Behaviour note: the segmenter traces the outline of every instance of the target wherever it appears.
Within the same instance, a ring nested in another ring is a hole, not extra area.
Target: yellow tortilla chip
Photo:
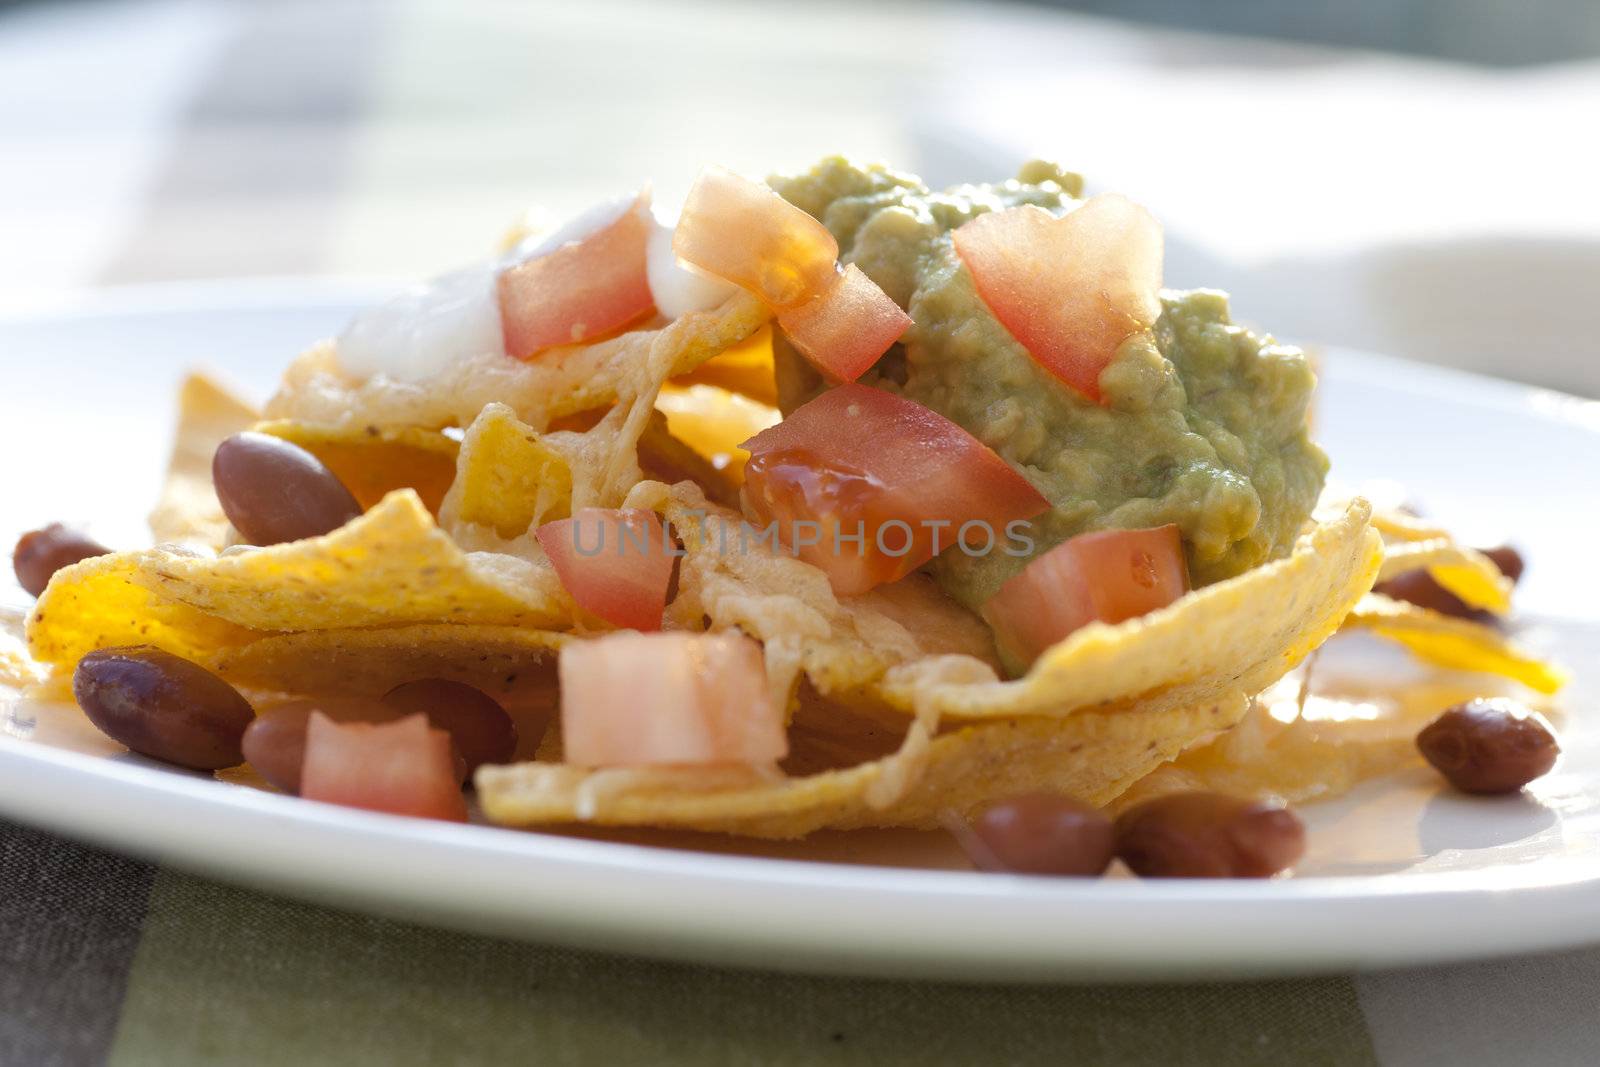
[[[91,648],[150,642],[194,659],[260,638],[261,633],[441,622],[496,624],[560,630],[569,624],[569,603],[550,567],[491,553],[465,553],[438,528],[414,491],[400,489],[362,516],[322,537],[210,557],[157,549],[115,554],[84,561],[57,573],[28,621],[28,642],[34,658],[50,664],[71,664]]]
[[[490,403],[465,432],[454,482],[441,510],[441,524],[448,528],[464,523],[493,529],[500,538],[513,539],[544,523],[569,516],[573,481],[567,458],[536,431],[518,419],[509,406]]]
[[[1380,581],[1424,567],[1440,586],[1471,607],[1503,615],[1510,611],[1513,584],[1486,554],[1457,545],[1447,538],[1427,538],[1386,545],[1383,565],[1379,574]]]
[[[733,475],[734,484],[742,483],[742,472],[750,454],[740,447],[743,442],[778,422],[781,416],[776,408],[709,384],[680,387],[669,384],[660,392],[655,407],[665,415],[668,431],[710,462],[718,470]]]
[[[457,442],[444,434],[416,427],[344,426],[317,425],[278,419],[255,426],[256,431],[285,439],[311,452],[335,474],[363,508],[370,508],[396,489],[413,488],[427,509],[435,513],[456,475]]]
[[[744,340],[766,323],[770,315],[757,299],[742,292],[716,310],[686,315],[660,328],[635,330],[593,343],[552,348],[524,362],[495,351],[461,359],[444,371],[421,382],[402,382],[380,376],[363,382],[349,377],[339,365],[333,341],[315,346],[291,364],[266,410],[267,417],[338,427],[413,426],[428,429],[469,426],[488,404],[505,403],[520,420],[541,431],[560,417],[608,407],[622,397],[641,396],[667,377],[684,374]]]
[[[1447,530],[1407,512],[1389,508],[1381,508],[1374,511],[1373,526],[1388,541],[1418,541],[1451,538]]]
[[[770,323],[763,326],[748,337],[674,380],[674,384],[692,388],[696,383],[713,387],[748,398],[759,406],[776,407],[777,391],[774,376],[773,331]]]
[[[259,419],[254,408],[202,373],[190,373],[180,388],[178,420],[166,477],[157,505],[147,519],[156,542],[187,543],[219,550],[225,544],[230,527],[213,490],[211,478],[212,457],[218,445],[229,436],[248,429]]]
[[[678,598],[668,609],[686,629],[709,617],[713,629],[737,627],[765,643],[769,669],[786,660],[827,696],[867,690],[873,698],[908,711],[924,700],[937,715],[971,719],[1063,714],[1148,693],[1170,708],[1176,699],[1199,705],[1216,693],[1255,693],[1283,675],[1336,630],[1345,614],[1371,586],[1381,561],[1380,541],[1367,525],[1368,506],[1358,499],[1340,516],[1314,528],[1288,557],[1203,589],[1164,610],[1115,626],[1089,625],[1046,652],[1024,678],[1003,682],[991,662],[992,644],[957,657],[936,654],[918,634],[920,627],[949,629],[951,613],[972,617],[954,604],[922,613],[922,619],[897,618],[876,608],[880,590],[862,597],[835,598],[820,570],[756,543],[737,516],[717,509],[679,487],[664,510],[685,543]]]
[[[1025,789],[1052,788],[1104,803],[1195,740],[1235,723],[1248,706],[1247,694],[1275,681],[1337,629],[1341,617],[1372,584],[1382,553],[1361,500],[1305,537],[1290,557],[1194,594],[1169,609],[1118,627],[1089,626],[1046,653],[1032,674],[1003,683],[952,615],[941,622],[928,589],[836,599],[819,571],[771,550],[718,550],[735,517],[717,511],[680,484],[663,505],[686,543],[673,615],[689,628],[735,626],[762,639],[769,673],[782,697],[802,688],[878,711],[817,717],[802,701],[792,705],[790,777],[691,768],[593,771],[549,763],[485,770],[477,781],[490,818],[517,825],[575,821],[713,830],[772,837],[798,836],[822,827],[933,826],[944,810],[963,815],[991,799]]]
[[[1341,517],[1313,528],[1288,557],[1196,591],[1167,608],[1115,626],[1091,623],[1045,652],[1026,675],[1014,681],[980,680],[953,683],[935,678],[924,663],[892,668],[875,690],[890,702],[908,709],[925,699],[942,715],[978,719],[1024,715],[1056,715],[1145,694],[1147,702],[1165,707],[1206,702],[1206,693],[1254,693],[1275,682],[1336,631],[1345,614],[1371,586],[1381,560],[1378,538],[1368,527],[1368,507],[1358,499]]]
[[[825,828],[906,827],[932,829],[948,814],[966,819],[987,803],[1008,795],[1037,790],[1067,792],[1095,805],[1107,802],[1197,737],[1229,726],[1245,712],[1245,701],[1230,698],[1196,707],[1153,711],[1131,706],[1089,711],[1063,719],[1024,718],[969,725],[933,739],[921,756],[917,779],[887,805],[874,805],[875,787],[897,771],[894,755],[798,778],[765,777],[749,772],[680,768],[593,771],[545,762],[481,768],[474,779],[487,817],[500,824],[523,826],[581,822],[599,825],[680,828],[789,839]]]
[[[1554,693],[1564,686],[1569,678],[1564,670],[1517,646],[1494,628],[1470,620],[1451,617],[1373,593],[1362,600],[1344,621],[1347,627],[1367,630],[1400,644],[1423,661],[1448,668],[1495,673],[1519,682],[1538,693]]]
[[[336,629],[264,636],[245,645],[219,650],[204,662],[236,685],[311,695],[380,695],[400,683],[421,678],[445,678],[470,684],[503,700],[525,691],[531,683],[543,680],[553,692],[555,653],[568,638],[563,634],[511,626],[426,623],[417,625],[361,629]]]

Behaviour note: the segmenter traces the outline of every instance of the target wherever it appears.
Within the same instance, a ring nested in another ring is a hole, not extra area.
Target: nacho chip
[[[513,539],[544,523],[569,516],[573,481],[567,458],[542,435],[518,419],[510,407],[501,404],[488,404],[467,430],[462,443],[453,485],[440,511],[441,525],[450,530],[463,523],[490,528],[503,539]]]
[[[737,627],[762,639],[774,686],[785,696],[799,689],[801,676],[820,696],[877,708],[866,729],[841,729],[840,715],[819,723],[798,706],[791,728],[791,771],[816,770],[806,753],[825,762],[866,753],[866,761],[787,779],[706,774],[705,769],[591,772],[561,765],[523,765],[480,777],[479,786],[492,819],[519,824],[584,820],[606,824],[682,827],[769,836],[796,836],[821,827],[931,825],[945,806],[957,811],[1024,788],[1061,788],[1104,801],[1202,735],[1234,723],[1247,707],[1247,694],[1279,678],[1336,629],[1342,616],[1371,584],[1381,560],[1363,501],[1305,537],[1291,557],[1192,595],[1179,605],[1118,627],[1092,626],[1061,643],[1024,680],[1001,682],[992,663],[962,645],[981,640],[955,619],[976,620],[953,603],[943,618],[926,590],[837,599],[816,569],[761,546],[722,543],[737,535],[737,517],[708,506],[689,486],[674,487],[663,507],[685,542],[679,594],[669,609],[683,626]]]
[[[1345,618],[1345,627],[1367,630],[1402,645],[1421,660],[1446,668],[1493,673],[1512,679],[1540,693],[1554,693],[1564,686],[1569,678],[1563,669],[1517,646],[1496,629],[1470,620],[1448,616],[1377,594],[1370,594]]]
[[[881,592],[838,599],[819,570],[758,542],[759,531],[679,487],[664,510],[685,544],[678,597],[668,610],[685,628],[696,628],[703,615],[714,629],[735,626],[763,641],[771,668],[776,658],[786,657],[827,696],[861,690],[907,712],[927,697],[938,714],[968,719],[1067,714],[1077,709],[1154,692],[1167,708],[1184,683],[1201,683],[1202,689],[1185,698],[1197,705],[1213,694],[1258,691],[1282,676],[1337,629],[1342,617],[1370,587],[1380,563],[1380,541],[1367,525],[1368,506],[1357,500],[1340,517],[1317,526],[1288,557],[1196,592],[1167,609],[1116,626],[1088,625],[1044,654],[1025,678],[1003,682],[990,661],[992,642],[967,651],[965,671],[953,674],[918,629],[952,630],[951,615],[972,616],[952,603],[914,619],[877,610]]]
[[[776,407],[777,391],[774,376],[773,331],[770,323],[763,326],[748,337],[674,380],[674,384],[691,388],[697,384],[714,387],[749,399],[759,406]]]
[[[1319,525],[1301,539],[1290,556],[1191,593],[1169,607],[1115,626],[1093,623],[1077,631],[1041,655],[1027,675],[1014,681],[928,682],[925,668],[913,664],[891,670],[877,690],[892,703],[909,708],[919,699],[931,699],[942,715],[973,719],[1035,714],[1055,715],[1147,693],[1146,703],[1169,708],[1184,685],[1200,685],[1201,693],[1176,698],[1192,704],[1205,703],[1204,693],[1255,693],[1280,678],[1338,629],[1341,619],[1371,586],[1382,559],[1378,536],[1368,527],[1369,507],[1358,499],[1338,518]]]
[[[1470,607],[1504,615],[1510,611],[1513,584],[1486,554],[1458,545],[1447,538],[1427,538],[1386,545],[1379,581],[1424,567],[1438,584]]]
[[[797,778],[766,777],[750,772],[681,768],[591,771],[561,764],[533,763],[479,769],[475,780],[486,815],[499,824],[526,826],[581,822],[610,826],[646,826],[722,832],[769,838],[795,838],[823,828],[905,827],[931,829],[949,814],[965,819],[993,800],[1020,792],[1040,790],[1067,792],[1093,804],[1105,803],[1198,736],[1227,727],[1245,713],[1245,701],[1229,698],[1195,707],[1157,711],[1128,706],[1089,711],[1063,719],[1024,718],[969,725],[934,738],[925,751],[917,780],[888,806],[873,806],[874,787],[893,771],[893,756]]]
[[[1387,541],[1418,541],[1451,538],[1447,530],[1410,513],[1392,508],[1376,508],[1372,519],[1373,525]]]
[[[211,472],[212,457],[218,445],[229,436],[248,429],[259,419],[255,409],[202,373],[191,373],[184,381],[180,391],[178,420],[168,469],[160,497],[148,520],[156,542],[191,544],[216,550],[225,545],[230,528],[212,487]]]
[[[27,626],[30,651],[41,662],[69,665],[94,647],[148,642],[192,658],[204,659],[219,650],[246,644],[267,632],[342,629],[445,621],[561,629],[569,625],[570,605],[551,568],[521,559],[484,553],[465,553],[437,527],[413,490],[399,490],[361,517],[322,537],[210,557],[157,549],[114,554],[85,561],[59,572],[39,600]]]
[[[204,662],[236,685],[319,696],[380,695],[400,683],[421,678],[445,678],[470,684],[504,701],[521,692],[543,675],[553,691],[555,654],[567,635],[507,625],[424,624],[366,629],[339,629],[268,635],[241,646],[222,649]]]
[[[364,510],[372,507],[396,489],[413,488],[429,511],[436,513],[456,474],[457,442],[444,434],[416,427],[342,426],[320,425],[277,419],[254,426],[256,431],[288,440],[314,454],[344,484]]]
[[[494,351],[464,358],[445,371],[422,382],[402,382],[380,376],[363,382],[349,377],[339,366],[333,341],[323,342],[302,355],[288,369],[279,390],[267,405],[266,416],[334,427],[413,426],[428,429],[470,425],[486,405],[506,403],[520,420],[541,431],[559,417],[607,407],[622,397],[643,395],[651,389],[650,381],[686,373],[744,340],[766,323],[769,314],[756,298],[740,293],[717,310],[686,315],[661,328],[636,330],[589,344],[556,347],[524,362]]]
[[[747,440],[778,422],[781,416],[776,408],[712,385],[677,386],[669,383],[657,398],[656,409],[664,414],[668,431],[710,462],[718,470],[733,475],[734,484],[741,484],[743,468],[750,455],[740,446]]]

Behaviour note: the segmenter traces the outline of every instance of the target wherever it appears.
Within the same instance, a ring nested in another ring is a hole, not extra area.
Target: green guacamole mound
[[[1315,379],[1304,353],[1231,323],[1225,294],[1213,290],[1164,291],[1163,310],[1152,334],[1131,337],[1099,378],[1106,406],[1090,402],[1036,363],[985,307],[953,247],[950,232],[978,214],[1028,203],[1062,214],[1076,205],[1082,179],[1046,163],[1028,163],[1014,181],[932,192],[916,178],[879,166],[861,167],[835,156],[801,175],[769,179],[776,192],[823,222],[838,240],[843,261],[856,264],[910,314],[915,324],[861,381],[910,397],[956,422],[1008,460],[1051,502],[1050,510],[1032,521],[1032,553],[944,551],[933,563],[934,575],[955,599],[975,610],[1034,556],[1083,531],[1178,524],[1183,534],[1192,579],[1199,586],[1230,577],[1287,552],[1314,507],[1327,471],[1327,458],[1307,437],[1307,411]],[[785,411],[813,396],[823,383],[791,354],[784,352],[778,376]]]

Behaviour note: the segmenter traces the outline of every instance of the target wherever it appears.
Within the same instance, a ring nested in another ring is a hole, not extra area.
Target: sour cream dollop
[[[399,381],[418,382],[440,373],[458,360],[487,352],[504,352],[504,345],[496,283],[502,264],[488,262],[449,273],[410,288],[385,303],[357,315],[338,338],[336,350],[339,365],[354,378],[366,379],[381,375]]]
[[[609,227],[624,215],[638,200],[640,193],[630,192],[598,203],[569,218],[551,232],[531,234],[518,243],[501,266],[506,267],[541,257],[557,250],[567,244],[580,241]]]
[[[527,236],[505,258],[452,272],[412,287],[386,303],[357,315],[337,340],[337,360],[347,374],[363,380],[381,375],[396,381],[416,382],[428,379],[466,357],[505,350],[497,281],[504,268],[549,254],[610,227],[638,201],[639,193],[629,193],[600,202],[572,217],[551,232]],[[738,290],[731,283],[699,273],[680,263],[672,251],[673,224],[655,216],[646,249],[646,273],[654,304],[662,316],[671,319],[720,306]]]
[[[711,310],[721,305],[737,291],[732,283],[696,272],[680,262],[673,251],[672,244],[675,225],[664,222],[657,215],[647,245],[647,278],[657,310],[666,318],[675,319],[691,312]]]

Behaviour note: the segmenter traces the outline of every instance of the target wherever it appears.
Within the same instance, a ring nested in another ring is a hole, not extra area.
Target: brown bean
[[[1551,770],[1560,752],[1559,743],[1543,717],[1516,702],[1504,699],[1478,699],[1450,707],[1417,735],[1417,746],[1425,758],[1456,788],[1468,793],[1493,794],[1514,792]]]
[[[472,686],[444,679],[432,678],[403,683],[386,693],[381,701],[401,714],[424,713],[433,727],[448,732],[465,762],[468,775],[484,764],[502,764],[512,761],[518,742],[518,734],[514,722],[497,701]]]
[[[969,827],[974,841],[962,841],[974,863],[982,869],[1046,875],[1096,876],[1104,872],[1113,857],[1112,821],[1100,810],[1063,795],[1038,793],[1018,796],[994,804],[982,811]]]
[[[1395,576],[1375,586],[1374,591],[1442,614],[1492,624],[1497,622],[1497,617],[1490,612],[1473,608],[1440,585],[1426,569],[1419,568]],[[1481,550],[1509,580],[1516,584],[1524,571],[1524,562],[1517,550],[1509,546],[1500,546]]]
[[[1278,805],[1207,792],[1182,792],[1156,798],[1130,808],[1116,820],[1116,854],[1136,873],[1145,877],[1268,877],[1292,866],[1303,855],[1305,844],[1304,826],[1291,810]]]
[[[254,716],[250,704],[228,683],[195,663],[150,646],[101,649],[83,656],[74,672],[73,687],[77,702],[97,728],[133,751],[184,767],[211,771],[242,763],[241,738]]]
[[[212,473],[215,490],[226,516],[245,541],[255,545],[269,545],[327,534],[362,513],[353,495],[319,459],[299,446],[264,433],[244,432],[225,439],[213,455]]]
[[[56,571],[87,558],[108,554],[112,550],[83,534],[59,523],[53,523],[42,528],[23,534],[15,546],[13,557],[14,572],[21,587],[35,597],[41,595]]]

